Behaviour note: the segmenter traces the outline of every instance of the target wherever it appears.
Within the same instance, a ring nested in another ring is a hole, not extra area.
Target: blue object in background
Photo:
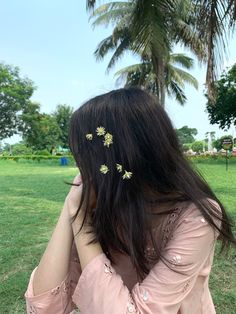
[[[65,157],[61,157],[60,160],[60,165],[63,166],[67,166],[68,164],[68,159]]]

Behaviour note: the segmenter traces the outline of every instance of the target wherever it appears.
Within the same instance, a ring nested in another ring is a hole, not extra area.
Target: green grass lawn
[[[71,180],[76,173],[76,169],[71,167],[61,167],[56,165],[32,163],[25,163],[10,161],[0,161],[0,274],[0,314],[11,313],[25,313],[25,306],[24,295],[31,271],[38,263],[48,241],[61,209],[69,187],[63,181]],[[228,256],[216,254],[210,283],[213,298],[218,313],[235,314],[236,310],[236,250],[231,250]],[[206,164],[202,163],[197,166],[230,213],[236,221],[236,164],[231,164],[227,173],[223,164]]]

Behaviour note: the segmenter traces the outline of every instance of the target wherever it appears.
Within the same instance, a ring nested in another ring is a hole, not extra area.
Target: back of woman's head
[[[124,252],[129,255],[140,276],[148,272],[147,261],[144,254],[148,233],[151,233],[150,214],[161,214],[157,205],[168,202],[172,205],[178,201],[191,201],[195,203],[212,226],[219,229],[213,220],[212,215],[222,220],[221,216],[207,199],[209,198],[217,201],[222,207],[223,224],[220,230],[223,242],[234,241],[228,218],[222,205],[206,183],[190,166],[182,154],[175,131],[167,114],[154,97],[150,96],[147,92],[137,88],[124,89],[116,90],[89,100],[74,113],[71,121],[70,138],[70,147],[81,173],[83,182],[83,200],[87,205],[91,188],[93,188],[97,198],[96,209],[91,212],[96,238],[102,245],[104,251],[112,259],[111,250],[116,250]],[[169,213],[175,208],[170,206],[165,213]],[[87,214],[92,210],[87,206]],[[161,253],[157,252],[157,260]]]

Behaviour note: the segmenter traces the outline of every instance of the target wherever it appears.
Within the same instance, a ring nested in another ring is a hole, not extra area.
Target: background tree
[[[61,131],[56,120],[54,116],[44,113],[40,113],[40,105],[37,103],[31,103],[24,111],[21,117],[23,123],[21,129],[22,135],[24,140],[26,144],[34,150],[42,150],[46,149],[50,151],[52,147],[56,146],[61,144],[60,139]]]
[[[139,1],[123,1],[106,3],[95,10],[92,16],[95,20],[93,24],[95,26],[112,24],[115,25],[112,34],[100,42],[95,53],[97,59],[101,59],[110,52],[114,52],[108,64],[107,70],[110,70],[119,59],[123,56],[125,52],[130,51],[140,58],[141,63],[126,68],[118,72],[118,75],[125,79],[126,85],[137,85],[145,87],[155,94],[159,99],[160,104],[164,106],[166,91],[170,96],[174,95],[181,104],[185,103],[186,98],[182,89],[185,83],[189,83],[197,88],[197,82],[195,78],[176,65],[180,65],[186,69],[190,69],[194,63],[192,59],[180,54],[172,54],[172,49],[176,43],[181,43],[190,48],[201,58],[205,57],[204,44],[193,27],[193,21],[190,24],[192,8],[190,1],[174,1],[166,5],[166,1],[158,2],[151,2],[147,1],[139,8]]]
[[[69,126],[71,117],[74,110],[73,108],[69,106],[64,104],[63,106],[62,104],[57,106],[55,112],[54,110],[53,116],[55,119],[60,129],[59,140],[63,148],[68,148],[68,142]]]
[[[198,152],[196,153],[202,152],[207,150],[207,143],[206,145],[205,141],[196,141],[192,144],[191,148],[194,152]]]
[[[30,102],[30,98],[34,92],[35,88],[32,81],[26,78],[20,78],[19,68],[4,64],[0,62],[0,140],[11,136],[17,133],[21,123],[19,116],[22,111],[28,106]]]
[[[212,144],[214,148],[216,148],[218,151],[222,149],[222,144],[224,139],[227,138],[231,138],[233,141],[233,137],[230,135],[226,135],[222,136],[222,137],[215,140],[214,140]]]
[[[216,91],[216,97],[215,102],[212,102],[208,94],[206,96],[208,100],[206,106],[206,110],[207,110],[211,125],[212,124],[219,124],[220,129],[228,129],[232,124],[236,126],[236,63],[229,71],[222,74],[221,79],[217,81],[215,85]]]
[[[4,155],[8,155],[12,154],[12,149],[10,144],[8,143],[4,143],[4,145],[2,145],[2,151]]]
[[[192,143],[186,143],[182,145],[182,148],[184,152],[186,152],[192,149]]]
[[[196,136],[198,132],[196,128],[189,128],[188,126],[184,126],[181,128],[176,130],[178,138],[179,138],[179,142],[182,144],[191,143],[193,143],[195,140],[194,136]]]
[[[163,77],[164,70],[163,66],[165,61],[164,57],[169,50],[171,42],[177,43],[181,43],[190,48],[200,61],[206,62],[207,66],[206,77],[209,99],[214,100],[216,94],[214,84],[220,69],[227,47],[227,41],[230,34],[234,29],[236,17],[236,1],[232,0],[226,0],[222,1],[216,0],[193,0],[195,1],[185,0],[176,1],[168,0],[157,1],[137,0],[124,1],[129,2],[133,5],[132,15],[130,19],[130,30],[132,37],[136,42],[133,50],[138,51],[142,48],[144,52],[150,43],[155,56],[153,59],[155,68],[159,78]],[[196,31],[201,41],[207,45],[206,54],[199,53],[199,46],[194,43],[192,33],[192,29]],[[86,0],[88,10],[93,9],[98,0]],[[159,81],[160,85],[163,91],[164,82]],[[186,18],[179,18],[180,14],[185,14]],[[174,29],[175,33],[169,36],[170,32]],[[175,23],[175,28],[171,26]],[[185,12],[189,12],[188,16]],[[184,35],[184,42],[182,40]]]

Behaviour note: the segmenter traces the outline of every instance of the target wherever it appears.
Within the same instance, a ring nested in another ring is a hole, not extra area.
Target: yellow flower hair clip
[[[102,166],[101,164],[100,171],[101,173],[105,174],[110,171],[109,170],[109,169],[104,163]]]
[[[123,176],[121,177],[124,179],[131,179],[131,178],[133,174],[132,172],[129,172],[125,170],[125,172]]]
[[[113,135],[109,133],[106,133],[104,137],[104,139],[105,139],[103,143],[104,143],[104,146],[107,146],[109,148],[110,145],[113,144]]]
[[[106,132],[104,127],[100,126],[99,128],[98,126],[96,130],[97,136],[101,136],[105,135]]]
[[[89,133],[90,134],[86,134],[86,139],[90,141],[93,139],[93,134]]]
[[[118,172],[122,172],[123,167],[121,166],[123,165],[117,164],[116,165],[116,170],[117,168]]]

